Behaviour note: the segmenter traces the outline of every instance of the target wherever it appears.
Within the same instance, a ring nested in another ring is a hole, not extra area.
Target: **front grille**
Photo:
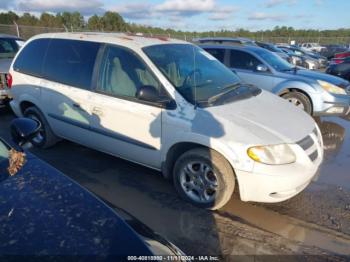
[[[313,160],[313,162],[317,159],[318,155],[318,151],[316,150],[317,151],[313,151],[315,152],[310,155],[309,156],[312,162]]]
[[[318,148],[318,146],[322,146],[319,144],[315,144],[315,142],[311,135],[309,135],[297,142],[298,145],[305,151],[306,151],[309,157],[312,162],[316,161],[319,155]],[[312,133],[316,138],[318,143],[319,140],[320,141],[319,133],[318,132],[316,128],[315,128]]]
[[[298,142],[296,143],[300,146],[305,150],[309,149],[312,145],[313,147],[314,142],[310,136],[308,136]]]

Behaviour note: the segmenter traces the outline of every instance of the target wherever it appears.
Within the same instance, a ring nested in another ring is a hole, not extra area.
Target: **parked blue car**
[[[326,115],[346,115],[350,110],[349,104],[350,102],[350,83],[346,80],[319,72],[308,70],[303,70],[290,64],[275,54],[263,48],[251,46],[237,46],[221,44],[213,45],[199,45],[204,49],[211,54],[237,74],[245,82],[259,87],[272,92],[286,99],[302,109],[306,112],[315,116]]]
[[[179,249],[124,212],[122,218],[112,209],[76,183],[52,167],[46,164],[28,152],[23,155],[20,148],[16,147],[17,152],[9,151],[14,148],[0,138],[0,257],[5,260],[11,256],[36,256],[37,259],[50,257],[54,258],[60,255],[71,256],[77,260],[90,257],[90,260],[105,261],[122,261],[127,260],[127,256],[184,255]],[[29,119],[15,119],[12,128],[13,137],[17,144],[22,145],[36,134],[40,128],[38,123]]]

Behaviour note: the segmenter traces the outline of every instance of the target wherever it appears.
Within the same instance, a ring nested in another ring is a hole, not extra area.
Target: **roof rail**
[[[209,37],[205,38],[195,38],[194,37],[193,42],[197,42],[202,44],[206,43],[206,44],[210,43],[215,44],[236,45],[242,46],[247,45],[256,45],[254,41],[250,39],[246,38],[236,37],[238,38],[222,37]]]

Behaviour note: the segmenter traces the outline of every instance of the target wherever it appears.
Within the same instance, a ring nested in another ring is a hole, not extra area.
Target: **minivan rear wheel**
[[[197,148],[188,151],[181,155],[176,162],[173,171],[173,178],[175,187],[180,196],[194,205],[198,207],[213,210],[219,209],[229,201],[233,193],[235,185],[235,177],[231,166],[225,158],[215,151],[207,148]]]
[[[282,97],[307,113],[311,115],[312,113],[312,105],[310,99],[304,94],[300,92],[297,91],[293,91],[282,95]]]
[[[28,118],[33,119],[41,123],[41,128],[37,136],[32,139],[31,142],[33,145],[39,148],[48,148],[52,146],[58,142],[59,141],[58,137],[54,135],[47,121],[43,115],[38,108],[34,107],[28,107],[24,112],[24,116]]]

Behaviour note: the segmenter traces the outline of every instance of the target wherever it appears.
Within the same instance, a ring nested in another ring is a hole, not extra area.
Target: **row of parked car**
[[[314,178],[323,159],[323,141],[319,127],[310,115],[343,115],[349,112],[350,92],[350,83],[340,78],[294,66],[276,54],[254,44],[233,44],[233,39],[199,39],[199,46],[178,40],[121,34],[81,33],[41,34],[31,38],[17,54],[6,77],[12,111],[18,116],[32,119],[38,127],[27,136],[33,145],[42,148],[51,147],[62,139],[67,139],[101,151],[160,171],[164,177],[172,180],[179,195],[196,206],[213,210],[221,207],[227,203],[235,190],[239,190],[241,201],[278,202],[291,198],[303,190]]]
[[[266,44],[258,42],[246,44],[238,44],[229,38],[221,39],[198,39],[200,46],[224,64],[233,71],[245,82],[259,87],[281,96],[307,112],[308,114],[317,115],[337,114],[342,115],[347,114],[349,110],[349,85],[348,81],[319,72],[308,70],[295,66],[288,62],[289,57],[284,57],[284,53],[277,50],[293,50],[298,52],[298,47],[284,47],[280,49],[270,44]]]

